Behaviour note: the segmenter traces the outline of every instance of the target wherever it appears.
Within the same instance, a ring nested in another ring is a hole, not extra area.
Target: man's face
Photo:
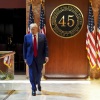
[[[32,34],[34,34],[38,33],[38,27],[33,27],[31,30]]]

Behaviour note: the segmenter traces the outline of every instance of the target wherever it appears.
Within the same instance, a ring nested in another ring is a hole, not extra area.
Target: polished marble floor
[[[42,95],[38,95],[35,97],[31,96],[31,86],[29,82],[29,80],[25,79],[27,80],[19,80],[15,79],[17,80],[5,81],[0,81],[0,100],[100,100],[100,80],[92,80],[90,81],[89,79],[85,80],[81,80],[73,79],[75,80],[70,79],[69,81],[69,79],[63,80],[50,80],[42,81]]]

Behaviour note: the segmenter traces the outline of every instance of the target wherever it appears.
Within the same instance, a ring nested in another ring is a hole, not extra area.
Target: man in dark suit
[[[42,73],[43,63],[47,63],[49,61],[48,54],[48,48],[46,36],[44,34],[38,33],[38,27],[36,23],[32,23],[30,26],[31,33],[30,34],[26,34],[24,37],[23,52],[24,60],[27,65],[28,63],[29,68],[29,72],[30,82],[32,86],[32,95],[35,96],[36,96],[36,94],[37,88],[38,86],[38,90],[41,91],[41,84],[40,84]],[[35,86],[37,85],[37,87]]]

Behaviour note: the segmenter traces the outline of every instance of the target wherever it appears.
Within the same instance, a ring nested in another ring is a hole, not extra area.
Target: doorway
[[[16,52],[15,57],[15,64],[14,62],[15,70],[15,74],[19,73],[21,74],[25,74],[26,71],[24,70],[26,70],[25,65],[23,58],[23,46],[24,36],[26,33],[26,9],[24,8],[14,8],[12,9],[0,9],[0,51],[14,51]]]

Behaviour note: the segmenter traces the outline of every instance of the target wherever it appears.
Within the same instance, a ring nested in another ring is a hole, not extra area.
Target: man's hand
[[[45,57],[45,62],[47,63],[49,61],[49,57]]]
[[[24,61],[26,65],[27,63],[26,59],[25,58]]]

